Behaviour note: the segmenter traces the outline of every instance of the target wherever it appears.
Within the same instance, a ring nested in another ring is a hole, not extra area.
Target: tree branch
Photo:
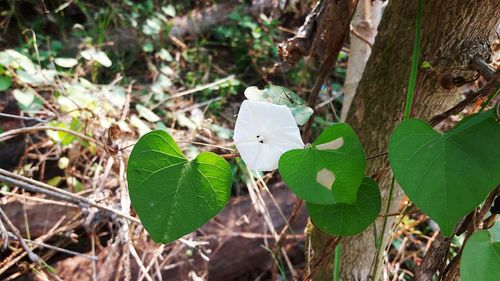
[[[495,71],[485,62],[481,56],[477,55],[476,55],[471,59],[470,66],[471,68],[477,71],[488,81],[492,80],[495,76]]]
[[[431,246],[424,257],[423,261],[415,270],[415,281],[425,281],[432,280],[433,275],[439,270],[443,268],[448,251],[449,247],[451,243],[452,239],[451,237],[444,237],[439,233],[436,238],[432,243]]]
[[[479,99],[479,98],[489,96],[490,92],[500,86],[500,74],[495,74],[493,78],[486,83],[483,87],[476,92],[468,96],[463,100],[451,108],[442,113],[435,116],[430,119],[429,124],[434,127],[435,126],[447,118],[451,115],[454,115],[459,113],[467,106],[473,103]]]
[[[44,194],[58,199],[64,201],[72,203],[79,206],[84,206],[86,205],[110,212],[124,218],[128,220],[137,223],[141,223],[138,219],[122,212],[111,207],[94,202],[94,201],[81,196],[49,185],[32,179],[27,178],[23,176],[12,173],[3,169],[0,169],[0,181],[13,185],[17,186],[28,191],[33,192]]]

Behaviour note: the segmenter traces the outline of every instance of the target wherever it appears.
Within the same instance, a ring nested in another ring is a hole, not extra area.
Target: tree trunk
[[[357,88],[360,81],[368,59],[371,53],[372,47],[377,33],[377,29],[381,19],[382,14],[383,2],[379,0],[359,0],[356,11],[351,23],[352,26],[350,36],[350,49],[345,81],[343,87],[343,92],[344,96],[341,113],[341,122],[345,121]]]
[[[401,120],[408,82],[414,38],[417,1],[404,1],[392,0],[385,10],[376,40],[347,119],[348,123],[354,128],[365,148],[367,156],[375,155],[387,151],[388,140],[391,132]],[[467,67],[472,56],[478,54],[487,59],[490,52],[490,44],[495,35],[495,31],[500,21],[500,0],[468,1],[440,1],[424,1],[421,36],[421,51],[420,64],[424,61],[428,61],[438,73],[446,70]],[[342,242],[342,251],[341,280],[372,280],[371,272],[375,255],[374,230],[372,226],[363,233],[354,237],[345,238]],[[446,90],[440,87],[435,72],[426,72],[419,70],[413,112],[413,116],[426,120],[454,104],[459,98],[456,90]],[[388,167],[388,157],[384,156],[369,160],[367,174],[374,175]],[[312,237],[314,253],[321,253],[323,248],[326,235],[314,228]],[[377,179],[380,185],[384,205],[387,200],[390,178],[390,172]],[[331,264],[325,266],[315,280],[331,280]],[[402,196],[402,191],[396,187],[392,206],[393,212]],[[380,232],[382,219],[378,219],[376,229]],[[463,75],[475,75],[472,70]],[[387,230],[383,237],[388,237]],[[450,71],[455,75],[455,70]]]

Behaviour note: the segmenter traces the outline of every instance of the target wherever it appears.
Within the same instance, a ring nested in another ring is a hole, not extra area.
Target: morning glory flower
[[[281,155],[287,151],[293,149],[299,149],[304,147],[297,124],[290,110],[287,106],[258,101],[245,100],[242,104],[237,118],[234,133],[234,137],[235,144],[244,162],[251,170],[258,171],[270,171],[278,168],[278,162]]]

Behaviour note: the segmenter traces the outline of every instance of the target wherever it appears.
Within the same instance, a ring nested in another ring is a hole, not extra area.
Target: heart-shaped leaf
[[[366,165],[365,153],[361,144],[358,138],[350,126],[344,123],[339,123],[331,126],[324,130],[315,142],[311,145],[303,149],[296,149],[285,152],[281,157],[279,161],[279,170],[282,177],[285,182],[298,197],[308,202],[318,204],[323,204],[346,203],[351,204],[356,201],[358,188],[364,176]]]
[[[12,83],[12,81],[10,77],[6,76],[0,76],[0,91],[4,91],[9,89]]]
[[[150,132],[141,137],[133,149],[128,162],[127,173],[128,187],[132,204],[145,228],[155,242],[169,243],[195,230],[208,221],[224,208],[229,198],[232,178],[229,164],[221,156],[208,152],[201,153],[193,160],[189,160],[184,156],[175,142],[167,132],[158,130]]]
[[[388,155],[395,177],[407,195],[420,209],[426,213],[439,224],[443,234],[449,236],[453,234],[454,227],[459,220],[478,206],[500,181],[500,151],[499,147],[500,133],[500,126],[495,119],[495,113],[491,110],[465,119],[449,132],[442,134],[435,131],[424,121],[416,119],[405,120],[394,130],[390,139]]]
[[[486,230],[482,230],[473,234],[465,246],[461,261],[460,272],[462,281],[474,281],[478,280],[485,281],[495,281],[500,280],[500,240],[494,235],[493,230],[488,231]],[[496,224],[499,224],[500,222],[497,220]]]
[[[309,119],[313,112],[313,109],[304,105],[304,101],[295,93],[289,89],[281,86],[270,85],[261,90],[254,86],[250,87],[245,90],[245,95],[249,100],[262,101],[271,103],[279,105],[286,105],[291,111],[298,125],[302,125],[306,123]]]
[[[381,205],[381,197],[377,183],[369,177],[365,177],[360,186],[358,192],[357,201],[353,204],[339,203],[341,204],[324,205],[314,204],[307,202],[307,207],[308,213],[314,225],[323,231],[335,236],[348,236],[358,234],[367,228],[377,217],[380,211]]]

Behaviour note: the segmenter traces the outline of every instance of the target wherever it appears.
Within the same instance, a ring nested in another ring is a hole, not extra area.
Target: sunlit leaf
[[[147,108],[146,107],[139,104],[137,104],[136,107],[136,109],[140,116],[150,122],[157,122],[161,120],[161,118],[152,111]]]
[[[12,93],[17,102],[22,105],[27,107],[31,105],[33,102],[35,98],[35,92],[33,89],[29,88],[28,88],[24,90],[15,89]]]
[[[57,74],[57,72],[53,70],[41,69],[37,69],[34,71],[30,72],[22,70],[17,70],[17,76],[21,82],[35,86],[38,86],[49,85],[53,82],[55,77]]]
[[[254,86],[248,87],[245,91],[245,95],[247,99],[252,100],[259,101],[263,101],[275,104],[281,105],[285,105],[290,108],[295,119],[298,125],[302,125],[306,123],[309,119],[313,112],[313,109],[304,105],[304,101],[296,94],[292,91],[284,87],[274,85],[270,85],[265,88],[261,90]]]
[[[161,7],[161,9],[166,15],[171,17],[175,17],[176,13],[175,9],[173,5],[169,5]]]
[[[95,48],[90,48],[80,52],[80,55],[87,60],[99,62],[98,63],[106,67],[110,67],[112,65],[112,61],[109,58],[104,52],[100,50],[96,50]]]
[[[144,122],[134,114],[130,118],[130,124],[138,129],[140,135],[142,136],[151,131],[150,127]]]
[[[184,156],[175,142],[169,134],[164,131],[153,131],[143,136],[135,145],[130,156],[127,169],[127,178],[129,191],[132,204],[145,228],[155,242],[169,243],[195,230],[212,218],[223,209],[229,199],[232,180],[232,176],[229,164],[221,156],[208,152],[202,152],[194,160],[189,160]]]
[[[72,58],[55,58],[54,61],[55,64],[61,67],[66,68],[71,68],[75,66],[78,62],[76,59]]]
[[[157,54],[160,58],[161,59],[168,62],[172,61],[173,59],[172,55],[165,49],[163,47]]]
[[[35,66],[31,60],[26,56],[12,49],[7,49],[7,50],[0,52],[0,65],[17,69],[17,68],[21,68],[29,72],[34,72],[35,70]]]

